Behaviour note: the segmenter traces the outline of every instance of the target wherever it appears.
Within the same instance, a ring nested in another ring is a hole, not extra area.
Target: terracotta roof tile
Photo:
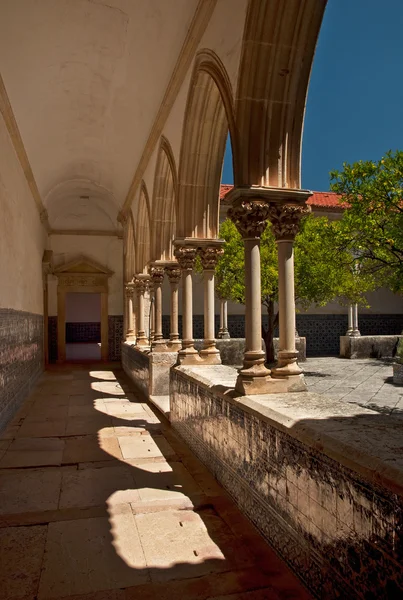
[[[339,200],[340,196],[333,192],[313,192],[313,194],[308,201],[307,204],[313,207],[320,208],[324,208],[332,210],[342,210],[347,205],[344,203],[340,203]],[[225,197],[228,193],[234,186],[227,184],[221,184],[220,191],[220,199],[225,205]]]

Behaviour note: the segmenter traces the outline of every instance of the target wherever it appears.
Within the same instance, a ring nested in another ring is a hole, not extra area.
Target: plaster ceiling
[[[60,229],[63,224],[69,228],[74,220],[92,224],[93,228],[107,228],[116,226],[116,215],[125,198],[196,8],[198,0],[89,0],[0,0],[0,70],[31,166],[42,198],[49,211],[51,225]],[[90,216],[93,210],[97,212],[100,221],[95,223]],[[90,197],[84,203],[80,196]]]

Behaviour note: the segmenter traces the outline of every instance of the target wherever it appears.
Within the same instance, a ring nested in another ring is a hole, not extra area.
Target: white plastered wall
[[[109,279],[108,315],[123,315],[123,240],[116,237],[106,236],[76,235],[50,235],[50,247],[53,251],[53,258],[54,266],[60,266],[82,255],[94,260],[103,266],[115,272]],[[57,315],[57,278],[54,276],[49,276],[49,316],[53,316]]]
[[[39,217],[39,213],[32,196],[2,117],[0,116],[0,295],[0,307],[39,314],[43,314],[42,258],[46,243],[46,235]]]

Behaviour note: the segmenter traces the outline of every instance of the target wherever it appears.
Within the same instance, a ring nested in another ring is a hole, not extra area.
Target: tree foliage
[[[336,298],[343,302],[349,301],[366,304],[365,293],[374,287],[374,280],[371,274],[356,272],[350,265],[349,249],[339,252],[339,222],[331,221],[324,217],[316,217],[309,215],[301,221],[300,231],[295,240],[295,282],[296,302],[302,308],[306,308],[313,303],[321,307]],[[244,249],[243,241],[234,224],[228,219],[221,224],[220,237],[226,240],[223,256],[219,259],[216,269],[216,289],[219,296],[241,304],[245,304]],[[268,328],[262,326],[262,334],[265,341],[268,361],[272,361],[274,357],[273,348],[273,335],[279,318],[275,311],[275,304],[278,300],[278,269],[277,246],[269,223],[261,238],[261,277],[262,303],[268,310]]]
[[[380,284],[386,285],[396,292],[403,292],[403,151],[389,151],[380,161],[361,161],[351,164],[344,163],[342,171],[331,171],[331,189],[342,196],[342,201],[348,204],[342,218],[338,241],[339,247],[343,251],[350,251],[345,256],[351,263],[355,262],[361,271],[373,275]]]

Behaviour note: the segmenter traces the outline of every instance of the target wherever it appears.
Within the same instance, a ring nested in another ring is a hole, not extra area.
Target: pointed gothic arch
[[[162,135],[157,160],[154,180],[152,210],[151,247],[151,260],[173,260],[173,240],[175,235],[176,225],[176,215],[177,175],[175,161],[171,147],[167,139]]]
[[[123,249],[124,255],[124,283],[131,281],[135,272],[135,229],[132,210],[130,210],[124,229]]]
[[[151,212],[148,192],[144,181],[142,181],[137,208],[137,216],[135,222],[135,271],[137,274],[146,273],[148,263],[150,262],[150,216]]]
[[[177,210],[177,237],[217,238],[219,221],[219,193],[226,140],[229,130],[232,142],[234,171],[236,168],[238,151],[234,120],[233,95],[230,81],[223,64],[216,54],[210,50],[202,50],[197,55],[191,80],[186,107],[180,156]]]

